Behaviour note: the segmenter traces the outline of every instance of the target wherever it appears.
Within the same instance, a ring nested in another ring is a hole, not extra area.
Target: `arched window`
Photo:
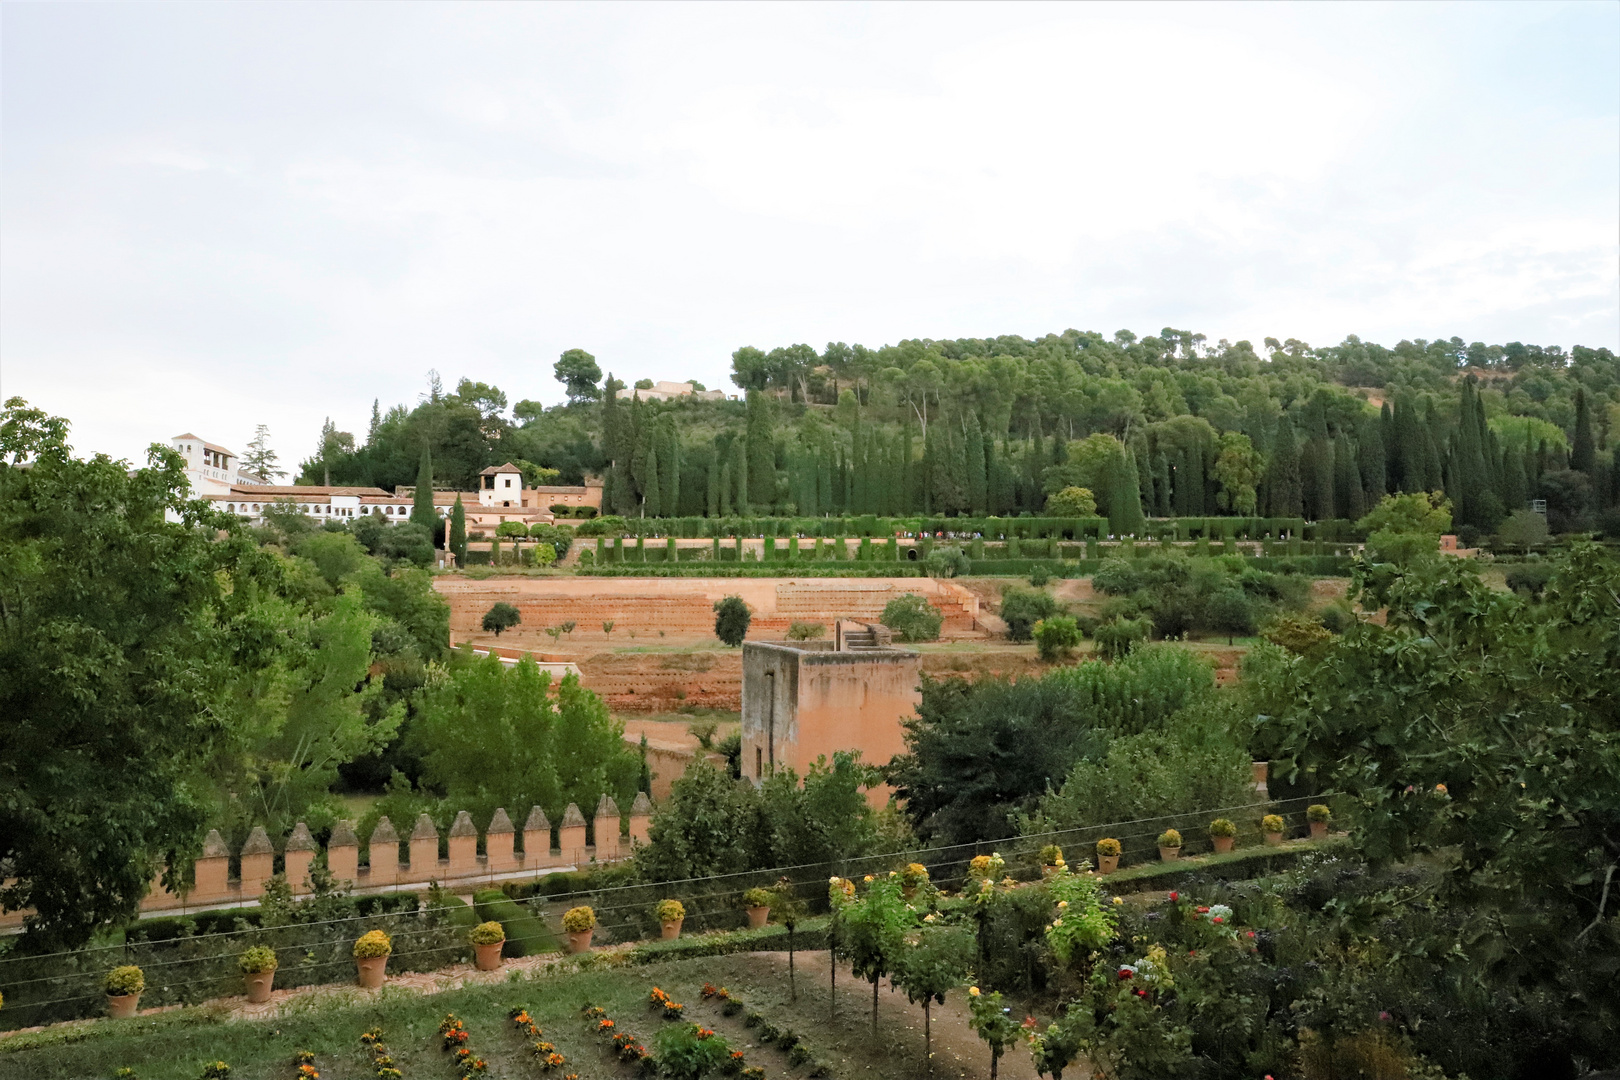
[[[258,513],[260,510],[260,504],[252,504],[252,508],[253,512]]]
[[[235,508],[234,504],[227,503],[227,512],[234,512]]]

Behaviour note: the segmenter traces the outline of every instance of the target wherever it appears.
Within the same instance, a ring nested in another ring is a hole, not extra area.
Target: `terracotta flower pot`
[[[108,1015],[113,1018],[129,1018],[135,1016],[141,994],[115,995],[108,994],[106,998]]]
[[[1326,837],[1328,833],[1328,822],[1310,821],[1311,839],[1321,839]]]
[[[501,955],[504,941],[485,944],[478,944],[474,946],[475,954],[475,967],[481,971],[489,971],[499,969],[501,965]]]
[[[567,933],[567,949],[570,954],[583,953],[591,948],[592,937],[594,933],[594,928],[583,931],[571,931]]]
[[[1160,857],[1162,861],[1176,861],[1179,857],[1180,848],[1160,846],[1158,849]]]
[[[1098,873],[1102,875],[1112,874],[1118,870],[1120,855],[1105,856],[1097,855]]]
[[[1281,845],[1284,835],[1280,832],[1266,832],[1264,836],[1265,841],[1268,845],[1277,846]]]
[[[748,925],[750,929],[760,929],[767,925],[769,914],[769,907],[765,905],[747,907]]]
[[[273,968],[269,971],[254,973],[244,973],[248,1001],[252,1004],[262,1004],[270,1001],[275,971]]]
[[[673,940],[679,937],[684,919],[675,919],[677,920],[665,921],[661,924],[661,936],[662,940]]]
[[[359,985],[363,988],[370,989],[380,988],[385,983],[387,955],[378,957],[356,958]]]
[[[1215,854],[1222,854],[1232,852],[1235,842],[1235,837],[1229,836],[1213,836],[1212,841]]]

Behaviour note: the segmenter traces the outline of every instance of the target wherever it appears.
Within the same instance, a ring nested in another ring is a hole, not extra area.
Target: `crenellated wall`
[[[406,839],[410,858],[402,863],[399,856],[400,833],[386,816],[379,819],[368,840],[371,864],[359,865],[360,841],[348,822],[338,822],[326,847],[327,866],[334,878],[349,883],[356,893],[422,888],[433,882],[458,893],[525,878],[629,858],[635,847],[646,843],[653,806],[645,793],[639,793],[629,813],[628,837],[621,837],[621,813],[613,799],[603,794],[592,815],[596,845],[587,845],[587,821],[577,806],[569,803],[559,828],[559,849],[551,849],[551,825],[541,807],[532,807],[523,825],[523,851],[516,850],[516,828],[504,808],[497,810],[484,834],[485,854],[478,854],[478,832],[468,811],[458,813],[448,833],[448,858],[439,858],[439,833],[426,813],[419,816]],[[230,877],[231,852],[217,829],[209,832],[195,866],[193,887],[182,897],[171,893],[156,879],[140,907],[143,913],[204,910],[254,903],[275,871],[276,848],[263,827],[255,827],[239,852],[240,877]],[[300,821],[282,843],[283,869],[296,897],[310,894],[309,869],[321,851],[305,824]],[[27,910],[0,913],[0,927],[20,927]]]

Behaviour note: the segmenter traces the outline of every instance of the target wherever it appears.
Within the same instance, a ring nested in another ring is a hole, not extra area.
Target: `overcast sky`
[[[372,401],[415,403],[430,370],[497,383],[512,399],[561,400],[550,367],[564,348],[584,347],[621,378],[693,378],[724,387],[735,347],[1095,330],[1152,333],[1167,325],[1234,340],[1440,337],[1620,348],[1620,6],[1613,3],[1196,5],[386,4],[8,4],[0,10],[0,390],[72,419],[74,446],[139,459],[146,444],[187,430],[239,451],[263,422],[287,465],[311,453],[325,416],[363,437]]]

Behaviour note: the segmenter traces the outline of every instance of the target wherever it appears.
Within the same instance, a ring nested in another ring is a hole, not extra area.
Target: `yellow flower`
[[[865,880],[867,884],[871,884],[872,880],[872,875],[867,873]]]
[[[1114,896],[1112,902],[1116,905],[1122,905],[1124,902],[1122,898],[1118,896]]]
[[[971,986],[968,992],[971,997],[976,997],[980,996],[980,989],[976,986]]]
[[[1065,900],[1066,901],[1059,901],[1058,905],[1057,905],[1060,910],[1066,909],[1069,903]]]

